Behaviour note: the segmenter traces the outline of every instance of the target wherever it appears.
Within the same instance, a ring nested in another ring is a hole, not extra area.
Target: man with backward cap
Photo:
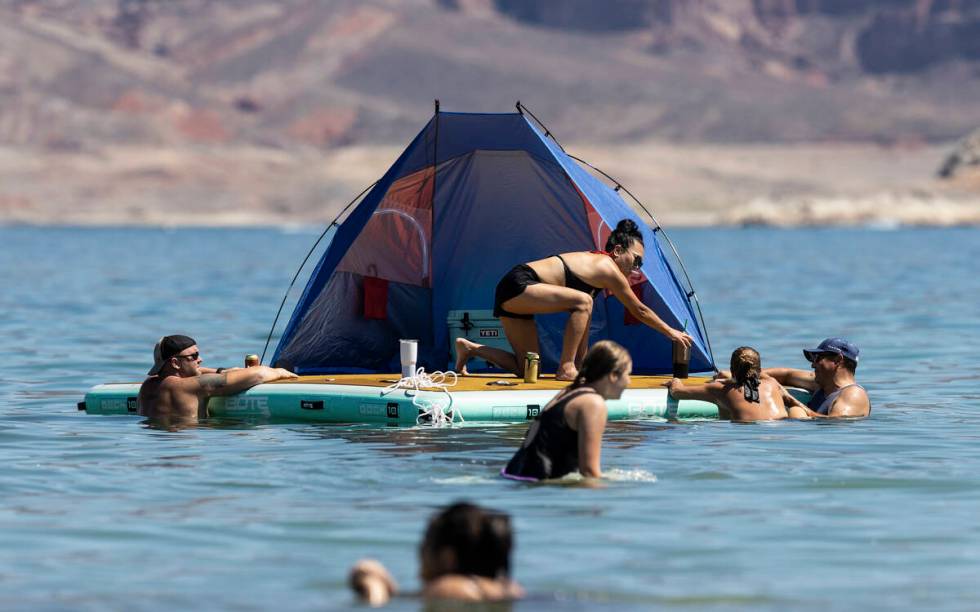
[[[788,414],[792,418],[852,418],[869,416],[871,408],[870,400],[865,389],[856,383],[855,376],[860,351],[854,344],[843,338],[835,337],[826,339],[815,348],[803,350],[804,357],[812,364],[810,371],[787,368],[768,368],[763,371],[783,385],[805,389],[813,394],[806,407],[791,407]]]
[[[140,389],[138,397],[138,413],[155,422],[169,426],[195,424],[199,418],[206,418],[208,399],[213,396],[232,395],[262,383],[298,377],[286,369],[263,366],[244,368],[215,369],[201,367],[202,362],[196,342],[190,337],[182,335],[171,335],[160,338],[154,349],[154,363]]]

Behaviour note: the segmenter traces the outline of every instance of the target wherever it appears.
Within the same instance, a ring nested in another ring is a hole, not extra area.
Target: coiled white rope
[[[427,423],[434,427],[451,426],[455,423],[457,418],[460,423],[464,422],[463,416],[456,410],[452,408],[453,399],[448,389],[458,383],[458,375],[453,371],[434,371],[430,373],[426,372],[423,367],[419,367],[412,376],[402,378],[384,388],[381,393],[383,396],[400,389],[405,389],[407,393],[413,390],[412,403],[420,410],[416,420],[417,425]],[[424,396],[422,392],[437,389],[445,394],[447,402],[433,396]]]

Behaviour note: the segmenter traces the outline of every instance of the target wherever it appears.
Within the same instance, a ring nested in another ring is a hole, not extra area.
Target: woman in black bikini
[[[582,367],[575,381],[549,402],[529,427],[522,445],[501,473],[505,477],[517,480],[535,481],[558,478],[576,470],[584,477],[601,478],[601,440],[607,420],[606,400],[619,399],[630,381],[632,361],[627,350],[613,341],[604,340],[596,343],[585,356]]]
[[[523,377],[524,355],[528,352],[539,352],[539,343],[533,315],[569,311],[570,315],[566,325],[556,379],[574,381],[588,347],[588,332],[594,297],[601,290],[610,290],[634,317],[674,341],[690,346],[693,339],[688,334],[670,327],[634,295],[627,278],[634,271],[640,269],[644,252],[643,239],[635,222],[625,219],[620,221],[607,240],[604,252],[569,252],[518,265],[505,275],[496,288],[494,315],[499,317],[513,352],[478,344],[463,338],[456,338],[457,361],[454,369],[465,375],[468,359],[478,357]]]

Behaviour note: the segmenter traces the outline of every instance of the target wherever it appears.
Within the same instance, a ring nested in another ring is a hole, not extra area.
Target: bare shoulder
[[[523,588],[514,581],[507,579],[492,579],[480,576],[470,576],[455,574],[440,577],[428,583],[423,590],[423,595],[428,598],[441,599],[451,599],[465,601],[498,601],[518,599],[525,595]]]
[[[199,379],[209,375],[201,375],[190,377],[169,376],[159,381],[159,390],[165,390],[169,392],[188,393],[194,393],[200,385]]]
[[[866,389],[856,383],[842,390],[841,397],[868,400],[868,395]]]
[[[461,600],[466,601],[480,601],[484,599],[483,592],[475,579],[467,576],[453,574],[442,576],[426,584],[423,590],[423,595],[428,598]]]
[[[592,258],[593,264],[598,275],[602,277],[615,278],[622,277],[622,274],[612,258],[604,254],[599,254],[589,253],[588,255]]]
[[[582,423],[589,422],[594,425],[599,426],[607,420],[607,407],[604,399],[598,393],[588,392],[580,395],[569,400],[565,408],[565,418],[572,424],[573,428],[577,430]]]
[[[570,399],[567,404],[568,407],[594,407],[601,406],[604,410],[605,406],[605,401],[599,393],[595,392],[588,392],[586,393],[581,393],[577,396]]]
[[[857,385],[853,385],[842,390],[830,411],[833,416],[867,416],[870,411],[870,400],[865,389]]]

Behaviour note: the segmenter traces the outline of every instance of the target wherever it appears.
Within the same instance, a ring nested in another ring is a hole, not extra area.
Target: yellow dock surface
[[[448,388],[456,392],[471,391],[541,390],[558,390],[568,385],[568,381],[556,381],[553,375],[544,375],[535,383],[528,383],[509,374],[472,374],[458,377],[457,385]],[[298,379],[278,381],[270,384],[314,384],[367,386],[383,388],[397,382],[399,378],[397,374],[338,374],[334,375],[312,375],[302,376]],[[648,389],[661,387],[672,378],[665,375],[632,375],[630,389]],[[708,377],[690,377],[684,381],[689,384],[700,384],[710,381]]]

